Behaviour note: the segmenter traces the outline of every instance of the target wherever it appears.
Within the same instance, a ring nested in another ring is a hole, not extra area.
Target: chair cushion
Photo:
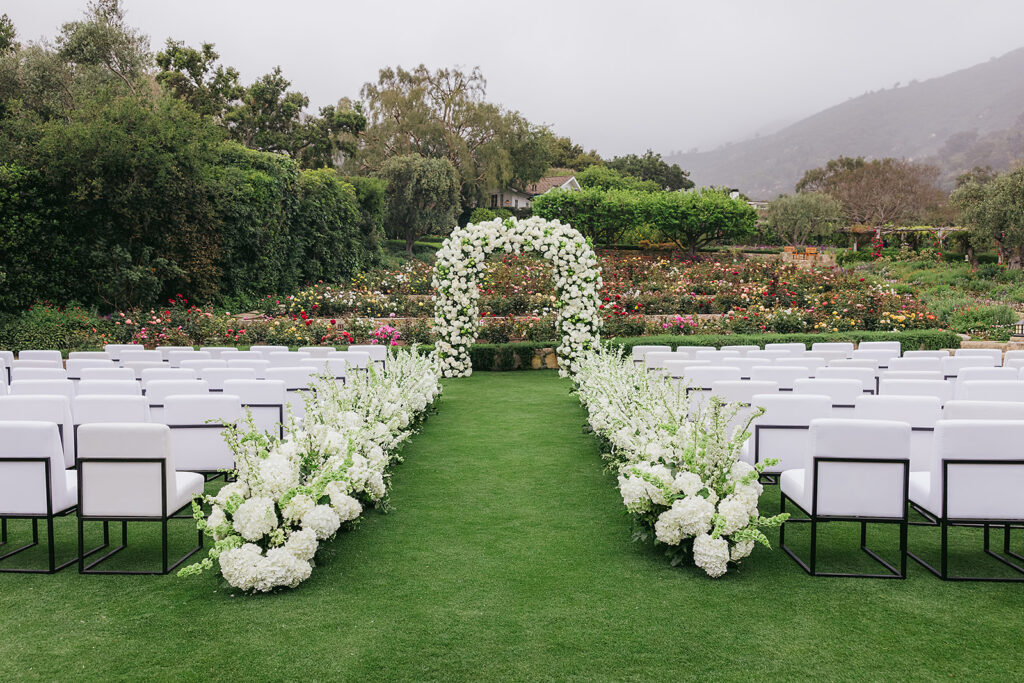
[[[62,512],[73,506],[77,505],[78,500],[78,489],[77,470],[63,470],[64,478],[63,487],[59,484],[55,484],[52,502],[54,513]],[[59,472],[53,475],[59,477]]]
[[[803,468],[789,469],[782,472],[780,478],[780,487],[782,492],[795,502],[809,514],[811,511],[811,504],[810,497],[805,489],[805,472]]]
[[[940,506],[935,504],[931,497],[931,490],[932,476],[930,471],[921,471],[919,472],[911,472],[909,478],[908,496],[911,501],[931,513],[937,515],[941,514]]]
[[[175,472],[175,480],[177,495],[174,506],[169,506],[169,513],[174,512],[191,502],[193,495],[201,494],[204,489],[204,480],[203,475],[197,473],[187,472]]]

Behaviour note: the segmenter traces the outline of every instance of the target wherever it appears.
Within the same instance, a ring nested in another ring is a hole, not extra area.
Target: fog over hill
[[[867,93],[820,112],[770,134],[704,152],[677,154],[667,159],[689,170],[697,185],[727,185],[738,188],[752,198],[769,199],[792,190],[804,171],[837,156],[899,157],[936,164],[943,170],[943,183],[949,188],[958,173],[978,165],[990,165],[1001,171],[1024,157],[1024,47],[982,64],[922,82],[913,82],[889,89]]]

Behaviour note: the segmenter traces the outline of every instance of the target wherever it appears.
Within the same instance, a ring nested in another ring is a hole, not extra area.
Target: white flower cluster
[[[479,297],[478,280],[484,270],[486,257],[496,251],[512,254],[533,252],[547,259],[553,266],[552,278],[557,292],[557,326],[562,338],[557,351],[563,376],[578,371],[578,361],[584,353],[597,345],[601,323],[598,294],[602,284],[600,270],[593,249],[578,231],[567,225],[533,216],[521,221],[513,218],[492,220],[455,229],[437,252],[433,280],[436,294],[434,329],[438,339],[435,345],[435,355],[443,377],[470,376],[472,369],[468,349],[474,343],[479,325],[478,301]]]
[[[283,441],[255,429],[230,431],[227,437],[235,456],[237,480],[203,501],[212,507],[208,516],[194,505],[198,524],[216,542],[206,559],[181,571],[186,575],[211,567],[215,558],[227,583],[244,591],[266,592],[278,587],[294,587],[310,576],[314,557],[321,542],[332,538],[344,523],[358,518],[365,504],[375,504],[385,496],[388,469],[397,460],[396,451],[412,433],[417,420],[442,392],[432,360],[413,351],[391,354],[385,370],[374,369],[353,375],[341,386],[332,378],[321,378],[307,397],[306,414],[300,425],[293,420]]]
[[[653,532],[655,540],[672,548],[676,556],[690,554],[694,563],[712,577],[725,575],[729,563],[748,557],[756,541],[768,546],[768,539],[760,529],[778,526],[785,516],[760,517],[757,501],[763,489],[757,478],[769,461],[755,467],[737,459],[755,411],[741,404],[724,404],[714,397],[703,404],[687,395],[686,387],[637,367],[620,353],[595,350],[582,357],[575,379],[581,401],[588,410],[590,427],[607,443],[611,460],[618,469],[618,484],[624,504],[639,526]]]

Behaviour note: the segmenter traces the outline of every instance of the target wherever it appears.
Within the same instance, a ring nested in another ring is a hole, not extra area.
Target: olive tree
[[[838,201],[826,194],[819,192],[808,192],[792,195],[784,195],[770,202],[766,218],[767,225],[783,239],[795,246],[806,243],[811,238],[822,238],[830,233],[843,223],[843,207]]]

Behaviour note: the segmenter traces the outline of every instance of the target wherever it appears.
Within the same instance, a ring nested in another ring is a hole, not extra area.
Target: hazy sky
[[[404,0],[347,2],[319,0],[125,0],[129,23],[142,29],[158,49],[169,36],[193,45],[214,41],[223,61],[239,69],[246,83],[279,64],[295,88],[308,94],[314,108],[357,93],[385,65],[480,66],[488,82],[488,97],[609,156],[652,148],[663,153],[737,141],[766,126],[797,119],[870,90],[942,75],[1024,46],[1024,3],[1017,0],[833,0],[605,1],[512,2]],[[12,16],[22,40],[54,37],[61,23],[81,16],[86,0],[2,0],[0,10]]]

